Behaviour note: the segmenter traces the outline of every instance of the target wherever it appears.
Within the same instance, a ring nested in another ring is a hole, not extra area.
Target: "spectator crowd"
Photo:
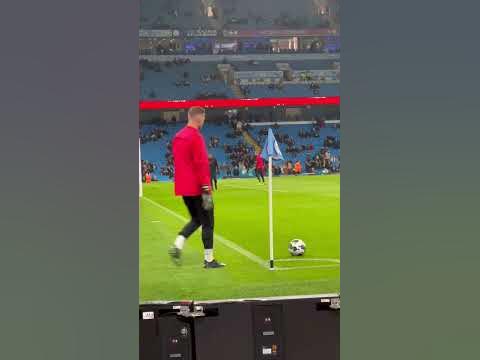
[[[325,137],[321,148],[316,151],[314,144],[310,143],[297,144],[293,135],[279,130],[284,128],[275,123],[272,127],[277,140],[282,146],[289,159],[282,164],[274,164],[273,169],[275,175],[294,175],[302,173],[327,172],[340,172],[340,159],[336,151],[332,154],[331,149],[340,149],[340,139],[330,135]],[[221,126],[228,125],[231,129],[225,133],[225,137],[231,139],[239,139],[235,144],[222,143],[220,136],[212,135],[206,138],[207,148],[212,149],[222,149],[226,156],[226,160],[219,164],[220,173],[225,177],[238,177],[252,172],[255,167],[255,148],[244,141],[242,131],[253,127],[246,122],[239,119],[239,114],[226,112],[224,116],[212,117],[211,124],[215,126]],[[142,160],[142,178],[148,173],[152,175],[152,179],[155,180],[154,172],[172,179],[174,174],[172,148],[171,141],[166,142],[165,161],[163,166]],[[322,119],[313,124],[311,128],[298,130],[297,136],[302,139],[313,139],[321,136],[320,131],[326,125]],[[142,143],[156,141],[165,137],[168,133],[165,127],[157,127],[143,134],[141,138]],[[255,139],[258,144],[263,144],[268,133],[268,127],[260,128]],[[302,164],[298,159],[300,155],[304,159]],[[338,126],[334,124],[329,126]]]
[[[164,136],[168,135],[168,131],[158,127],[157,127],[146,133],[140,135],[140,140],[142,144],[150,142],[154,142],[159,140],[163,138]]]

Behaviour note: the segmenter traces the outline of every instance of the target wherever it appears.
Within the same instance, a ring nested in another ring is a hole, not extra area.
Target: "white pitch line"
[[[290,262],[303,261],[307,262],[312,261],[312,262],[317,261],[330,262],[338,264],[340,264],[340,259],[328,258],[287,258],[285,259],[275,259],[275,262]]]
[[[331,265],[322,265],[304,266],[284,267],[274,267],[273,271],[297,270],[298,269],[311,269],[330,268],[334,268],[339,266],[339,264],[333,264]]]
[[[225,187],[236,188],[250,190],[255,190],[264,192],[268,192],[268,189],[258,188],[243,186],[234,185],[228,184],[224,184],[221,186]],[[288,191],[282,190],[273,189],[274,192],[279,192],[288,193]]]
[[[250,252],[246,250],[229,240],[215,233],[214,237],[221,243],[225,246],[233,250],[246,257],[252,261],[256,263],[265,268],[269,268],[267,262]],[[167,208],[148,198],[144,196],[142,198],[166,212],[180,220],[184,222],[188,222],[189,220],[181,215]]]

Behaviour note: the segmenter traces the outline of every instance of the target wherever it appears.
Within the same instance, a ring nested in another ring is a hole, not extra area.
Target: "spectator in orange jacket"
[[[300,161],[297,160],[296,164],[295,162],[294,170],[295,174],[299,175],[302,171],[302,167]]]

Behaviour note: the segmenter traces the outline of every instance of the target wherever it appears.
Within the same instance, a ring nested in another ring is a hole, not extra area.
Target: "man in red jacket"
[[[210,184],[210,169],[205,142],[200,130],[205,122],[205,110],[200,107],[191,107],[188,112],[188,124],[176,134],[172,142],[172,147],[175,169],[174,174],[175,196],[182,196],[190,215],[191,219],[179,233],[173,245],[168,252],[175,263],[180,264],[181,253],[187,238],[191,235],[201,226],[202,230],[202,240],[204,247],[204,268],[220,268],[226,265],[215,260],[213,255],[214,221],[214,210]]]
[[[260,150],[257,152],[256,159],[256,166],[255,173],[257,178],[259,182],[265,184],[264,173],[264,161],[261,155],[261,151]]]

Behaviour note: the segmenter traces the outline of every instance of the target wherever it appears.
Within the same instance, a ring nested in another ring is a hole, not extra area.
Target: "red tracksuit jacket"
[[[176,134],[172,142],[172,149],[174,161],[174,173],[175,195],[180,196],[199,196],[202,192],[201,187],[205,185],[210,186],[210,173],[209,164],[205,142],[203,137],[199,130],[192,127],[186,126]]]
[[[257,154],[256,159],[256,169],[262,169],[263,171],[264,167],[264,162],[262,157],[261,154]]]

